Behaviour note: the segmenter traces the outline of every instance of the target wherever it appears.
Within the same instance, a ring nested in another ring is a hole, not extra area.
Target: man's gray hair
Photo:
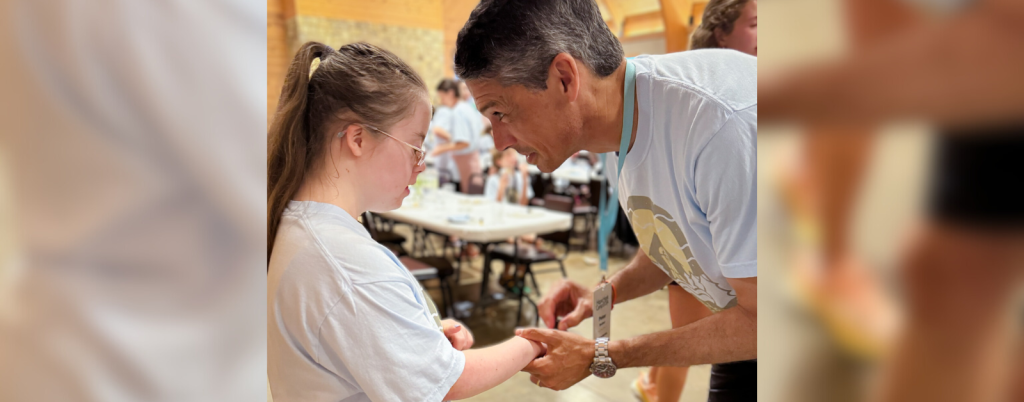
[[[602,18],[595,0],[483,0],[472,12],[467,22],[458,35],[455,56],[455,72],[461,79],[494,78],[503,86],[520,85],[537,90],[545,90],[550,64],[558,53],[568,53],[600,77],[608,77],[622,63],[624,55],[621,45]]]

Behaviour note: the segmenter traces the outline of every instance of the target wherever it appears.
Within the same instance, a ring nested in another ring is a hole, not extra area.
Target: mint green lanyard
[[[598,244],[601,270],[607,272],[608,268],[608,237],[615,224],[619,205],[618,196],[618,185],[615,184],[610,199],[607,195],[607,191],[602,191],[599,198],[599,214],[600,218],[598,238]],[[627,59],[626,64],[623,107],[623,122],[620,146],[617,163],[617,179],[621,178],[621,172],[631,139],[634,110],[635,76],[635,66]],[[600,158],[605,169],[609,169],[606,160],[606,154],[601,154]],[[609,180],[608,184],[613,185]]]

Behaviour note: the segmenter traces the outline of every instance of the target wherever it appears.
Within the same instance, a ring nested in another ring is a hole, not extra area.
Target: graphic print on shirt
[[[642,196],[629,196],[625,213],[629,219],[641,247],[647,255],[655,264],[672,277],[675,282],[715,313],[734,307],[737,303],[735,292],[727,285],[723,286],[713,280],[707,275],[693,256],[687,241],[676,220],[662,208],[654,204],[650,198]]]

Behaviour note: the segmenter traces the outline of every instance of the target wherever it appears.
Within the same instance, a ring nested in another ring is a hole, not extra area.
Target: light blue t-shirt
[[[441,105],[437,107],[431,121],[431,130],[435,127],[440,127],[449,133],[452,137],[450,141],[439,138],[435,138],[434,146],[445,144],[452,142],[456,142],[460,139],[467,141],[469,129],[463,120],[457,118],[455,109]],[[453,181],[459,181],[460,175],[458,168],[452,157],[455,152],[445,152],[437,157],[436,164],[438,169],[447,171],[451,173]]]
[[[270,261],[267,281],[268,301],[268,374],[274,402],[301,401],[305,402],[332,401],[356,402],[373,401],[441,401],[461,375],[465,364],[465,355],[453,348],[442,332],[436,307],[412,275],[388,249],[372,240],[364,227],[341,208],[331,204],[291,201],[283,214]]]
[[[465,149],[453,152],[453,154],[458,155],[467,154],[473,152],[477,152],[478,140],[482,133],[484,126],[481,113],[470,102],[464,101],[459,101],[454,108],[455,113],[455,117],[464,127],[464,133],[460,130],[459,135],[453,134],[453,142],[468,142],[470,146]]]
[[[628,217],[644,252],[679,284],[714,312],[736,306],[736,294],[725,278],[757,277],[756,149],[757,145],[757,58],[733,50],[709,49],[654,56],[635,57],[638,126],[634,145],[625,158],[621,179],[615,173],[618,159],[614,152],[607,155],[608,173],[611,182],[618,183],[620,205]]]
[[[493,165],[492,152],[495,148],[495,147],[492,135],[482,134],[477,141],[477,147],[480,157],[481,166],[485,167]]]

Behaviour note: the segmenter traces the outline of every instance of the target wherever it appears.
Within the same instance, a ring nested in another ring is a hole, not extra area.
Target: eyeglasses
[[[426,152],[422,148],[414,146],[404,141],[399,139],[384,131],[371,125],[365,124],[360,124],[368,128],[378,132],[407,146],[414,150],[414,155],[417,160],[416,166],[421,166],[425,163]],[[343,132],[339,133],[339,137],[343,135]]]

